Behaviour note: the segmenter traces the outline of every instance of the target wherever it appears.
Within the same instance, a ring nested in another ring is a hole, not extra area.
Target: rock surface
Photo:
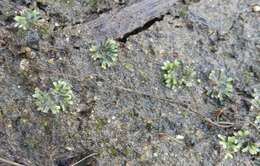
[[[81,165],[122,165],[129,166],[142,165],[169,166],[173,164],[181,166],[221,165],[226,166],[246,165],[252,166],[260,163],[258,156],[237,153],[232,160],[224,160],[224,152],[217,139],[218,134],[227,135],[241,128],[247,128],[252,134],[252,139],[259,140],[259,135],[253,126],[249,125],[247,120],[253,122],[256,112],[248,110],[252,90],[260,81],[260,58],[259,13],[253,12],[251,7],[259,2],[255,0],[208,0],[177,2],[170,0],[163,4],[158,0],[128,0],[121,4],[111,0],[99,1],[93,6],[80,0],[72,0],[65,4],[63,0],[33,3],[33,1],[10,1],[2,0],[0,4],[0,77],[0,157],[25,165],[70,165],[91,154]],[[32,96],[36,87],[46,91],[52,86],[52,82],[60,79],[65,80],[72,85],[76,104],[66,112],[55,116],[37,111]],[[190,88],[181,88],[176,91],[166,88],[162,82],[161,64],[166,60],[173,60],[178,58],[185,64],[193,66],[200,81]],[[42,16],[51,25],[48,33],[35,32],[30,34],[23,32],[21,36],[13,26],[14,11],[23,8],[27,3],[40,10]],[[235,90],[231,100],[223,106],[218,105],[205,95],[206,87],[212,86],[207,77],[210,71],[223,68],[232,79],[233,77]],[[88,49],[96,42],[106,36],[110,37],[121,38],[118,62],[107,70],[102,70],[98,63],[92,60]],[[211,124],[209,119],[216,123],[220,120],[234,124],[231,128],[224,128]],[[25,72],[21,72],[21,61],[27,61],[29,65]],[[29,56],[21,49],[28,46],[33,56]],[[150,5],[151,10],[135,13],[137,11],[144,9],[145,5]],[[224,110],[220,117],[215,116],[220,109]],[[121,21],[116,18],[128,17],[130,19]],[[168,9],[163,11],[157,9],[163,8]],[[138,14],[132,18],[131,14]],[[95,28],[96,23],[99,28]]]

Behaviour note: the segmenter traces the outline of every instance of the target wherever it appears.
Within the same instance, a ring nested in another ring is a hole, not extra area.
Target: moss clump
[[[90,49],[91,56],[94,61],[99,61],[100,64],[103,69],[106,69],[112,65],[117,61],[118,51],[119,44],[114,40],[112,39],[108,39],[104,42],[100,43],[100,45],[94,46],[93,45]]]
[[[251,105],[252,103],[251,108],[252,109],[260,110],[260,86],[256,88],[254,88],[254,92],[252,96],[254,97],[251,101]]]
[[[223,104],[223,101],[228,98],[231,98],[233,91],[233,84],[232,86],[233,79],[228,77],[225,75],[225,71],[222,69],[223,70],[219,70],[215,71],[216,70],[211,71],[209,75],[209,79],[210,81],[213,85],[212,87],[208,88],[207,93],[207,95],[213,99],[217,100],[220,104]]]
[[[52,112],[50,113],[56,114],[60,112],[61,111],[65,111],[68,106],[73,104],[73,94],[71,88],[71,87],[69,84],[62,80],[60,80],[56,82],[53,82],[53,88],[48,91],[49,92],[43,91],[42,91],[38,88],[35,89],[35,93],[33,95],[34,100],[35,98],[35,103],[37,107],[37,111],[38,110],[45,113]]]
[[[251,101],[251,109],[252,111],[256,111],[256,114],[254,124],[255,122],[256,127],[260,129],[260,86],[258,86],[255,88],[254,89],[253,95],[252,93],[253,99]]]
[[[189,87],[193,85],[194,81],[194,78],[196,74],[193,70],[193,69],[188,66],[185,66],[181,61],[176,59],[177,60],[171,61],[165,61],[162,66],[161,68],[163,71],[163,80],[166,86],[170,88],[175,89],[181,86],[185,86]]]
[[[234,132],[232,136],[228,136],[218,135],[219,139],[219,144],[224,148],[225,152],[225,159],[233,158],[234,153],[238,152],[240,151],[245,153],[248,152],[252,155],[256,155],[259,151],[260,153],[260,143],[258,142],[256,142],[250,139],[250,133],[249,131],[239,130],[238,132]]]
[[[29,8],[27,8],[23,9],[20,13],[20,15],[15,16],[14,20],[15,20],[16,24],[15,22],[15,27],[17,27],[21,29],[26,30],[35,26],[40,18],[40,14],[37,10],[33,10]]]
[[[96,9],[97,9],[98,4],[98,0],[88,0],[88,4],[91,8]]]

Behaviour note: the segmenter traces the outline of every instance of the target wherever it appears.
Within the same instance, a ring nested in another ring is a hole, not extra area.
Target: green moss
[[[98,5],[98,0],[88,0],[88,2],[87,2],[90,7],[94,9],[96,9]]]
[[[33,95],[34,100],[35,98],[35,103],[37,107],[37,111],[38,110],[45,113],[52,112],[50,113],[56,114],[60,112],[61,111],[65,111],[68,106],[73,104],[73,94],[71,88],[71,87],[69,84],[62,80],[60,80],[56,82],[53,82],[53,88],[48,91],[43,91],[38,88],[35,89],[35,93]]]
[[[130,70],[134,67],[132,65],[128,63],[124,63],[123,66],[126,70]]]
[[[23,9],[20,13],[20,15],[15,16],[14,20],[15,20],[16,24],[15,22],[15,27],[25,30],[29,29],[35,26],[40,18],[40,14],[37,10],[29,9],[31,8],[27,8]]]
[[[246,130],[239,130],[238,132],[234,132],[232,136],[228,136],[218,135],[219,139],[219,144],[222,145],[223,148],[225,152],[225,159],[229,159],[234,157],[233,156],[235,153],[240,151],[245,153],[247,152],[252,155],[256,155],[259,151],[260,153],[260,143],[258,142],[256,142],[250,139],[250,132]]]
[[[114,146],[110,146],[109,148],[108,146],[108,153],[112,156],[110,157],[114,157],[118,156],[118,152],[116,148]]]
[[[130,148],[126,147],[122,150],[122,153],[125,155],[123,156],[128,156],[129,154],[129,149]]]
[[[182,86],[186,86],[189,87],[193,85],[194,83],[194,79],[196,74],[193,70],[193,69],[188,66],[186,66],[179,60],[175,60],[173,61],[165,61],[162,66],[161,68],[163,71],[163,80],[166,86],[170,88],[175,89]]]
[[[236,142],[236,141],[234,136],[228,136],[218,135],[219,139],[219,144],[222,145],[223,148],[225,152],[225,159],[229,159],[233,158],[233,154],[239,151],[240,147],[239,148],[235,142]]]
[[[103,128],[103,127],[106,123],[106,121],[100,118],[96,118],[95,120],[96,128],[99,129]]]
[[[255,88],[254,87],[254,92],[252,96],[253,96],[253,99],[251,101],[251,105],[252,103],[251,108],[252,110],[257,109],[255,110],[260,110],[260,86],[259,86]]]
[[[230,98],[232,97],[233,89],[233,84],[232,86],[233,79],[228,77],[225,75],[225,71],[223,69],[221,70],[214,71],[216,70],[214,70],[210,72],[209,77],[210,82],[212,85],[207,91],[207,95],[213,99],[217,100],[220,104],[223,104],[223,101],[228,98]]]
[[[142,70],[139,70],[138,75],[139,78],[142,83],[144,83],[148,81],[149,79],[149,78],[146,73]]]
[[[187,15],[187,11],[183,9],[182,10],[178,10],[180,11],[178,12],[180,17],[185,17]]]
[[[111,39],[108,39],[104,42],[100,43],[100,45],[94,45],[90,48],[89,52],[90,51],[91,56],[94,61],[98,61],[103,69],[106,69],[112,65],[117,61],[118,51],[119,46],[117,42],[115,40]]]
[[[252,83],[254,75],[254,73],[247,70],[243,70],[242,73],[242,75],[244,79],[243,79],[246,84],[248,84]]]
[[[256,127],[260,129],[260,86],[256,86],[258,87],[254,88],[254,91],[252,95],[254,97],[251,100],[251,111],[256,111],[256,114],[254,122],[256,126]]]

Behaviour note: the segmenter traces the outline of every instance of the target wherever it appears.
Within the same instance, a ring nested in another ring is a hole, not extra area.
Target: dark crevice
[[[103,9],[92,13],[94,14],[95,13],[99,15],[110,12],[112,9],[113,8],[105,8]]]
[[[91,12],[89,16],[89,13],[86,13],[86,14],[87,17],[83,18],[85,19],[81,21],[77,21],[71,25],[73,26],[86,23],[96,19],[101,15],[109,12],[113,9],[110,8],[107,8],[99,11]]]
[[[46,13],[46,11],[47,13],[46,8],[49,6],[41,2],[37,2],[36,5],[38,8]]]
[[[166,13],[166,14],[159,17],[157,17],[147,22],[141,27],[139,27],[132,31],[127,33],[122,37],[121,38],[117,38],[118,41],[121,42],[126,43],[128,38],[131,36],[135,35],[148,29],[154,24],[157,22],[162,21],[164,19],[165,15],[167,15],[170,13]]]

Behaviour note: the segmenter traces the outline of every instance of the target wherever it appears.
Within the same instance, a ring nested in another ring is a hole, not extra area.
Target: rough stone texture
[[[231,0],[233,1],[227,0],[220,1],[210,0],[201,0],[200,2],[196,4],[189,7],[189,15],[190,19],[204,26],[206,26],[210,29],[217,31],[221,34],[225,34],[228,33],[232,26],[235,20],[238,18],[240,10],[240,0]]]
[[[98,64],[91,59],[87,49],[96,41],[93,35],[81,35],[72,27],[82,28],[95,22],[99,22],[112,13],[129,10],[138,1],[127,1],[126,6],[117,7],[112,5],[113,11],[105,13],[98,18],[99,14],[88,14],[93,21],[79,22],[78,26],[69,21],[84,18],[84,14],[77,16],[63,7],[56,10],[61,15],[57,17],[51,14],[59,4],[58,0],[53,6],[49,5],[45,8],[47,17],[52,25],[62,17],[67,17],[63,23],[65,28],[58,26],[49,34],[36,35],[35,39],[29,35],[22,41],[13,28],[0,27],[0,35],[0,156],[7,159],[26,165],[70,165],[90,154],[97,154],[85,161],[82,165],[127,165],[131,166],[140,165],[170,166],[174,164],[178,166],[195,166],[208,165],[231,166],[242,165],[251,166],[259,164],[259,158],[245,154],[236,154],[233,160],[224,160],[224,153],[216,138],[218,134],[231,134],[235,129],[246,128],[253,134],[252,139],[260,140],[255,129],[242,120],[247,119],[253,121],[255,111],[248,111],[248,103],[244,100],[250,100],[250,94],[254,86],[259,83],[260,64],[259,43],[259,13],[252,12],[251,8],[257,1],[238,0],[230,1],[217,0],[213,1],[202,0],[199,2],[189,1],[189,5],[177,4],[169,13],[149,27],[144,28],[136,34],[130,36],[121,44],[118,62],[108,70],[102,70]],[[205,87],[211,86],[207,78],[210,70],[224,68],[229,76],[234,79],[235,92],[231,102],[226,103],[224,112],[221,117],[223,121],[229,121],[240,124],[233,128],[223,129],[212,125],[201,119],[198,115],[188,111],[188,107],[215,121],[215,112],[221,108],[205,95]],[[50,88],[52,81],[63,79],[72,84],[74,93],[76,97],[76,104],[67,112],[56,117],[38,112],[33,103],[32,95],[35,87],[46,89]],[[165,87],[161,80],[161,64],[166,60],[173,60],[178,58],[185,63],[193,66],[201,83],[191,88],[182,88],[174,91]],[[29,71],[25,73],[18,70],[21,60],[28,57],[19,49],[25,45],[32,48],[33,59],[28,58],[29,64]],[[0,19],[1,25],[13,26],[5,14]],[[85,10],[84,6],[80,7],[77,0],[73,9],[79,13]],[[124,32],[126,33],[146,22],[141,20],[132,28]],[[176,139],[177,134],[183,136],[183,140]],[[16,5],[21,8],[21,4],[17,1]],[[11,6],[15,4],[3,1]],[[118,32],[122,37],[120,28]]]

